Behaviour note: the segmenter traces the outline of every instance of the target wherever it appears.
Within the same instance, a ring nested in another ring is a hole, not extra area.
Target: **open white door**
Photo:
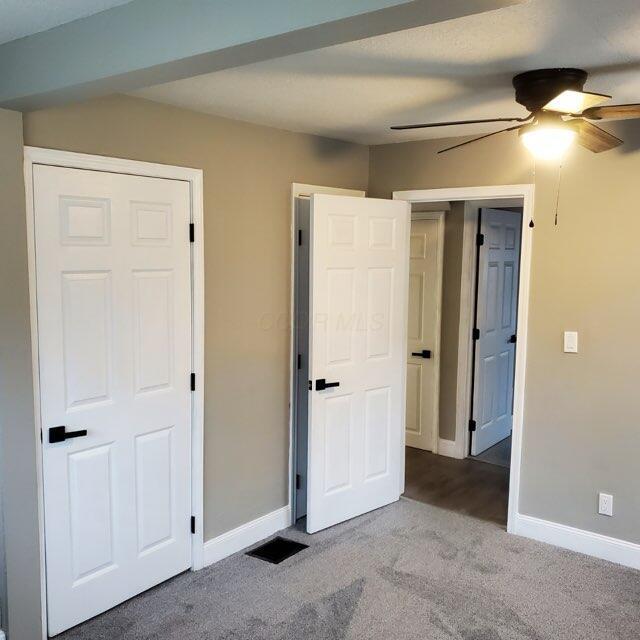
[[[311,197],[310,330],[310,366],[307,531],[312,533],[396,501],[400,495],[404,447],[405,409],[406,345],[410,210],[407,202],[317,194]]]
[[[522,214],[514,212],[484,208],[481,212],[481,236],[484,242],[479,246],[478,269],[477,318],[478,339],[475,344],[475,359],[473,405],[473,419],[476,430],[472,432],[471,455],[477,455],[511,435],[513,420],[513,399],[520,251]]]

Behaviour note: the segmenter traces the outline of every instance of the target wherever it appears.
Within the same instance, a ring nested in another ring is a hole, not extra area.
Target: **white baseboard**
[[[5,635],[4,631],[0,629],[0,640],[5,640]]]
[[[291,525],[291,509],[289,505],[274,511],[205,542],[204,547],[204,566],[208,566],[256,543]]]
[[[521,514],[516,514],[516,522],[512,533],[606,560],[636,569],[640,569],[640,545],[619,539]]]
[[[438,447],[437,451],[438,455],[440,455],[455,458],[460,458],[456,441],[440,438],[438,441]]]

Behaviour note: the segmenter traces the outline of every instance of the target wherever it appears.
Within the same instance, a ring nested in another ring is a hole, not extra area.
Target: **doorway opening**
[[[305,518],[305,528],[309,534],[396,500],[402,494],[507,525],[508,532],[515,529],[518,501],[533,204],[533,185],[394,192],[393,203],[306,185],[294,185],[292,201],[292,317],[290,490],[293,522]],[[481,315],[488,317],[488,310],[501,321],[507,353],[482,351]],[[477,458],[508,438],[512,429],[510,468],[482,461]],[[496,224],[502,236],[502,262],[496,267],[496,255],[481,261],[482,247],[493,248]],[[489,363],[500,358],[508,364],[488,378]],[[453,237],[458,240],[456,258],[448,262],[446,249]],[[510,385],[500,397],[497,383],[509,379]],[[471,497],[465,487],[471,486],[485,493]],[[509,309],[488,302],[510,300]],[[389,380],[370,377],[376,371]],[[360,375],[349,376],[356,364]],[[478,240],[484,233],[486,246]]]
[[[522,296],[523,282],[528,283],[528,248],[530,241],[530,202],[527,187],[511,189],[508,196],[499,193],[503,188],[460,189],[397,193],[393,196],[412,202],[407,359],[407,385],[405,493],[407,497],[507,526],[509,513],[515,508],[519,470],[519,427],[517,451],[512,455],[514,417],[521,409],[516,377],[519,338],[526,340],[526,290]],[[527,251],[521,251],[526,234]],[[527,262],[521,275],[523,255]]]

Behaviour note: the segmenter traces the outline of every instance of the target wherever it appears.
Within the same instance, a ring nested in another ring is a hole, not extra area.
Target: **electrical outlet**
[[[602,515],[613,516],[613,496],[609,494],[599,493],[598,513]]]

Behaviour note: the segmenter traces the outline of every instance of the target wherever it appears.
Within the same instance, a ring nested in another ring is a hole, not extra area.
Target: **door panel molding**
[[[515,198],[522,199],[523,213],[519,283],[519,295],[517,312],[518,339],[516,345],[516,360],[514,390],[514,413],[510,475],[507,532],[516,533],[516,523],[519,510],[519,493],[521,466],[522,434],[524,426],[524,407],[530,287],[531,257],[533,238],[533,228],[528,225],[534,218],[535,184],[508,185],[480,186],[398,191],[393,193],[393,198],[415,203],[431,203],[475,200],[488,201],[502,200],[502,207]],[[461,297],[461,314],[459,350],[458,393],[456,424],[456,440],[453,445],[448,443],[446,449],[461,458],[465,457],[469,440],[468,430],[471,357],[471,324],[465,325],[471,317],[474,286],[471,266],[475,264],[475,228],[470,229],[465,215],[463,274]]]
[[[40,399],[39,340],[37,310],[35,228],[34,213],[34,165],[44,165],[183,181],[188,183],[190,195],[190,217],[195,229],[195,237],[191,247],[191,332],[192,336],[191,357],[197,384],[192,396],[191,411],[191,512],[195,517],[196,527],[191,543],[191,569],[195,570],[204,567],[203,523],[203,428],[204,406],[204,287],[203,170],[26,146],[24,147],[24,163],[31,331],[32,341],[32,361],[35,415],[39,545],[41,592],[41,613],[43,640],[47,640],[47,591],[45,557],[44,514],[43,451],[40,435],[42,429]],[[65,229],[70,243],[102,244],[108,241],[110,230],[109,212],[93,203],[92,211],[85,210],[88,203],[75,203],[79,208],[68,212]],[[146,232],[145,242],[161,242],[162,225],[152,225],[163,221],[148,219],[143,228]],[[74,203],[68,203],[70,210]]]

